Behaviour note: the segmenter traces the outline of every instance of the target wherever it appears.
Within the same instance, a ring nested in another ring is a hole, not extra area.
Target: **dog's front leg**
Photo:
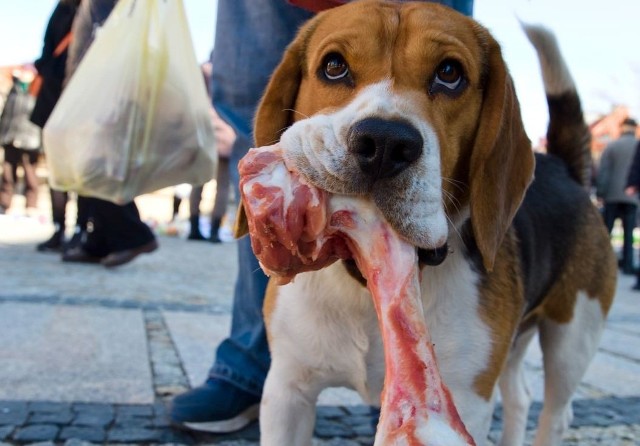
[[[260,416],[261,446],[304,446],[311,445],[312,437],[315,423],[316,405],[319,389],[313,385],[308,374],[302,371],[299,366],[284,363],[274,358],[266,380],[261,403]]]

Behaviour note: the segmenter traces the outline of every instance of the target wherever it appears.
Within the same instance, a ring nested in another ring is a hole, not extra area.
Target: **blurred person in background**
[[[65,75],[65,70],[69,44],[71,40],[70,28],[81,0],[60,0],[56,6],[50,18],[45,31],[41,57],[34,64],[38,73],[35,83],[37,82],[36,101],[30,120],[42,129],[45,125],[62,92]],[[54,227],[54,234],[46,241],[37,245],[37,250],[43,252],[51,251],[60,253],[65,245],[65,233],[66,207],[68,199],[68,193],[50,189],[52,216]],[[71,245],[79,240],[79,234],[86,230],[87,217],[79,214],[76,219],[76,234],[72,240]]]
[[[603,152],[597,174],[597,196],[603,203],[603,214],[605,223],[610,234],[617,218],[621,220],[623,232],[623,246],[619,266],[624,274],[635,274],[633,243],[633,231],[636,226],[638,199],[636,195],[628,195],[625,191],[628,178],[636,150],[637,141],[635,135],[637,124],[635,120],[627,118],[623,121],[621,136],[607,145]]]
[[[216,192],[211,217],[210,235],[207,239],[200,230],[200,206],[204,185],[193,185],[188,195],[189,205],[189,219],[190,229],[187,240],[208,240],[214,243],[222,242],[218,235],[221,224],[227,210],[230,190],[229,159],[236,135],[232,127],[219,117],[212,105],[210,113],[215,135],[218,158],[218,163],[216,177]],[[173,199],[173,214],[172,221],[177,219],[180,205],[186,194],[180,189],[182,185],[175,187]],[[201,67],[205,84],[209,96],[211,99],[212,66],[210,62],[205,62]]]
[[[78,202],[79,213],[86,213],[88,220],[86,233],[82,234],[79,245],[66,250],[61,259],[66,262],[99,263],[108,268],[126,264],[141,254],[154,252],[158,247],[155,236],[149,227],[141,220],[137,206],[134,201],[121,205],[93,197],[86,197]],[[118,0],[82,0],[73,22],[72,29],[73,38],[70,44],[66,70],[67,79],[72,76],[95,37],[96,30],[104,23]]]
[[[638,194],[640,191],[640,141],[636,141],[634,155],[626,183],[625,194],[630,197],[638,199]],[[640,291],[640,269],[636,269],[636,282],[632,289],[636,291]]]
[[[18,166],[23,168],[24,192],[26,200],[26,215],[34,214],[37,207],[38,186],[39,186],[36,169],[40,154],[41,142],[40,129],[30,121],[30,116],[34,106],[34,99],[28,91],[28,87],[34,76],[32,72],[24,69],[16,69],[12,74],[12,85],[0,117],[0,144],[4,149],[4,158],[0,188],[0,214],[4,214],[11,205],[18,181]]]

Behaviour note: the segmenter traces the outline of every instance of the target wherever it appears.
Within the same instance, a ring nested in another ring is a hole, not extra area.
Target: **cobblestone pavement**
[[[227,333],[235,267],[235,245],[187,241],[178,237],[159,236],[161,249],[119,269],[107,270],[99,266],[62,264],[56,256],[35,253],[35,243],[46,238],[51,232],[44,193],[40,216],[25,218],[17,212],[0,218],[0,446],[16,445],[167,444],[190,445],[257,446],[260,432],[255,424],[233,435],[215,436],[177,430],[169,425],[165,407],[173,396],[201,382],[212,359],[216,343]],[[578,392],[574,404],[574,421],[563,445],[640,445],[640,295],[629,291],[634,278],[620,276],[619,292],[600,349]],[[372,444],[377,414],[350,392],[340,390],[328,392],[319,406],[314,441],[315,446],[355,446]],[[539,352],[533,348],[527,359],[527,371],[535,401],[530,412],[527,445],[531,442],[541,404],[542,386]],[[170,196],[165,192],[142,197],[139,201],[143,217],[149,221],[167,220],[170,215]],[[489,443],[495,442],[502,422],[499,405],[494,416]]]

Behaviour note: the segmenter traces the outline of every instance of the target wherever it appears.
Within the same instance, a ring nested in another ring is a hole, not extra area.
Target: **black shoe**
[[[203,241],[208,240],[198,231],[196,232],[190,232],[190,233],[187,238],[189,240]]]
[[[101,260],[102,265],[109,267],[119,266],[127,263],[135,259],[138,255],[155,251],[159,246],[156,240],[154,240],[136,248],[135,248],[113,252],[109,254]]]
[[[212,220],[211,226],[211,230],[210,234],[209,241],[213,243],[220,243],[223,241],[219,238],[218,234],[222,221],[222,219],[218,218],[216,218]]]
[[[71,239],[64,245],[64,252],[66,252],[73,249],[81,247],[86,232],[82,231],[75,231]]]
[[[191,216],[190,219],[190,232],[187,238],[188,240],[192,240],[203,241],[207,239],[202,235],[199,226],[199,216]]]
[[[56,231],[50,239],[37,245],[36,248],[38,252],[62,252],[64,245],[64,233],[61,231]]]
[[[194,430],[215,433],[227,433],[240,430],[258,418],[260,398],[244,391],[222,380],[210,378],[204,384],[174,398],[170,411],[171,422],[177,426]]]
[[[102,257],[94,256],[88,253],[80,246],[71,249],[65,250],[62,256],[62,262],[83,263],[100,263],[103,259]]]

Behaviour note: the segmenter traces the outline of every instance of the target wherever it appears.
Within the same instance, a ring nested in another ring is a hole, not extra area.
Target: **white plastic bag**
[[[44,129],[44,144],[51,184],[53,188],[101,198],[118,203],[126,203],[138,195],[181,183],[204,184],[215,176],[217,157],[207,95],[202,74],[196,60],[182,0],[120,0],[97,35],[63,93]]]

